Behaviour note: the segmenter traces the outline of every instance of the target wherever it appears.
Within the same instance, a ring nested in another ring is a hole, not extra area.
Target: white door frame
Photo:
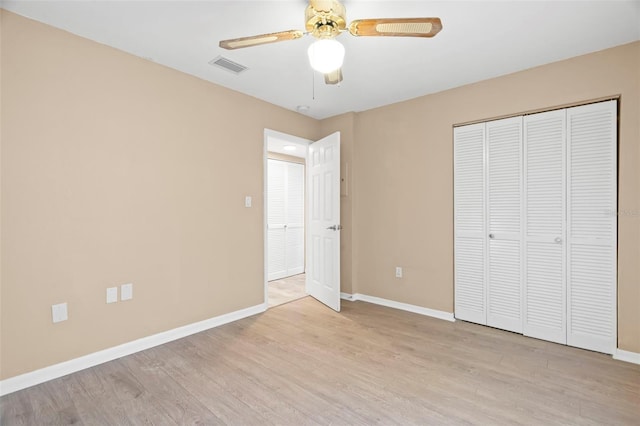
[[[263,151],[263,242],[264,246],[263,249],[264,253],[263,258],[263,276],[264,300],[263,305],[265,310],[268,309],[268,247],[267,224],[267,216],[268,178],[267,173],[268,161],[268,143],[270,138],[275,138],[289,142],[295,145],[301,145],[308,147],[313,141],[273,130],[265,128],[264,132]],[[306,198],[306,189],[305,196]],[[305,208],[306,210],[306,201]]]

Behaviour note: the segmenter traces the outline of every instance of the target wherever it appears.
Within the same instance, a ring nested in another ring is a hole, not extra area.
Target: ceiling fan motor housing
[[[305,12],[306,30],[318,39],[330,38],[334,38],[346,29],[346,11],[344,6],[337,1],[333,0],[311,0]]]

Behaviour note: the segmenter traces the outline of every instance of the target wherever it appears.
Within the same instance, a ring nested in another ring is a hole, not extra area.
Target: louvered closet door
[[[295,163],[287,163],[287,204],[286,253],[287,275],[292,275],[304,273],[304,198],[305,174],[304,165]]]
[[[612,354],[616,346],[616,293],[617,197],[617,106],[616,101],[600,103],[567,109],[568,131],[568,230],[568,345]]]
[[[484,149],[485,127],[484,123],[454,128],[454,197],[455,257],[455,317],[461,319],[486,325],[485,294],[485,243],[486,239],[485,224],[485,160]]]
[[[524,258],[525,262],[524,283],[524,316],[523,331],[525,335],[560,343],[566,343],[566,314],[565,239],[565,110],[558,110],[524,117],[525,188],[525,237]]]
[[[287,271],[286,258],[286,236],[285,232],[286,218],[286,162],[274,160],[268,160],[267,178],[268,182],[267,187],[268,191],[267,198],[267,216],[268,280],[278,279],[286,276]]]
[[[487,295],[487,325],[515,332],[522,332],[522,284],[521,280],[522,256],[521,202],[522,184],[522,116],[507,119],[486,122],[487,182],[488,248]]]

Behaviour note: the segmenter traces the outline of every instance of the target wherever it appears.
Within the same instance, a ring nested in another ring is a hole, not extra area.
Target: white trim
[[[265,306],[268,306],[268,238],[267,225],[268,221],[267,214],[268,192],[268,140],[273,131],[265,128],[264,132],[263,145],[263,213],[263,275],[264,297],[263,302]]]
[[[341,293],[341,298],[350,301],[362,301],[374,304],[393,308],[435,318],[452,322],[455,322],[454,314],[448,312],[436,310],[386,299],[358,293],[353,294]]]
[[[341,292],[340,294],[340,298],[344,300],[351,301],[355,301],[354,296],[353,294]]]
[[[623,350],[616,348],[613,354],[613,359],[627,362],[635,364],[640,364],[640,353],[632,352]]]
[[[225,314],[205,320],[176,328],[149,336],[70,360],[0,381],[0,397],[5,395],[94,366],[182,338],[200,332],[251,316],[264,312],[267,308],[265,303]]]

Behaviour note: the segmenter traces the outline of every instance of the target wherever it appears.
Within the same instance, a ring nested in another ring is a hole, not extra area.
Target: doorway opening
[[[308,146],[312,141],[265,129],[264,157],[265,171],[265,278],[265,302],[268,309],[307,296],[305,281],[306,261],[305,251],[306,218],[305,214],[306,198],[305,177]]]

